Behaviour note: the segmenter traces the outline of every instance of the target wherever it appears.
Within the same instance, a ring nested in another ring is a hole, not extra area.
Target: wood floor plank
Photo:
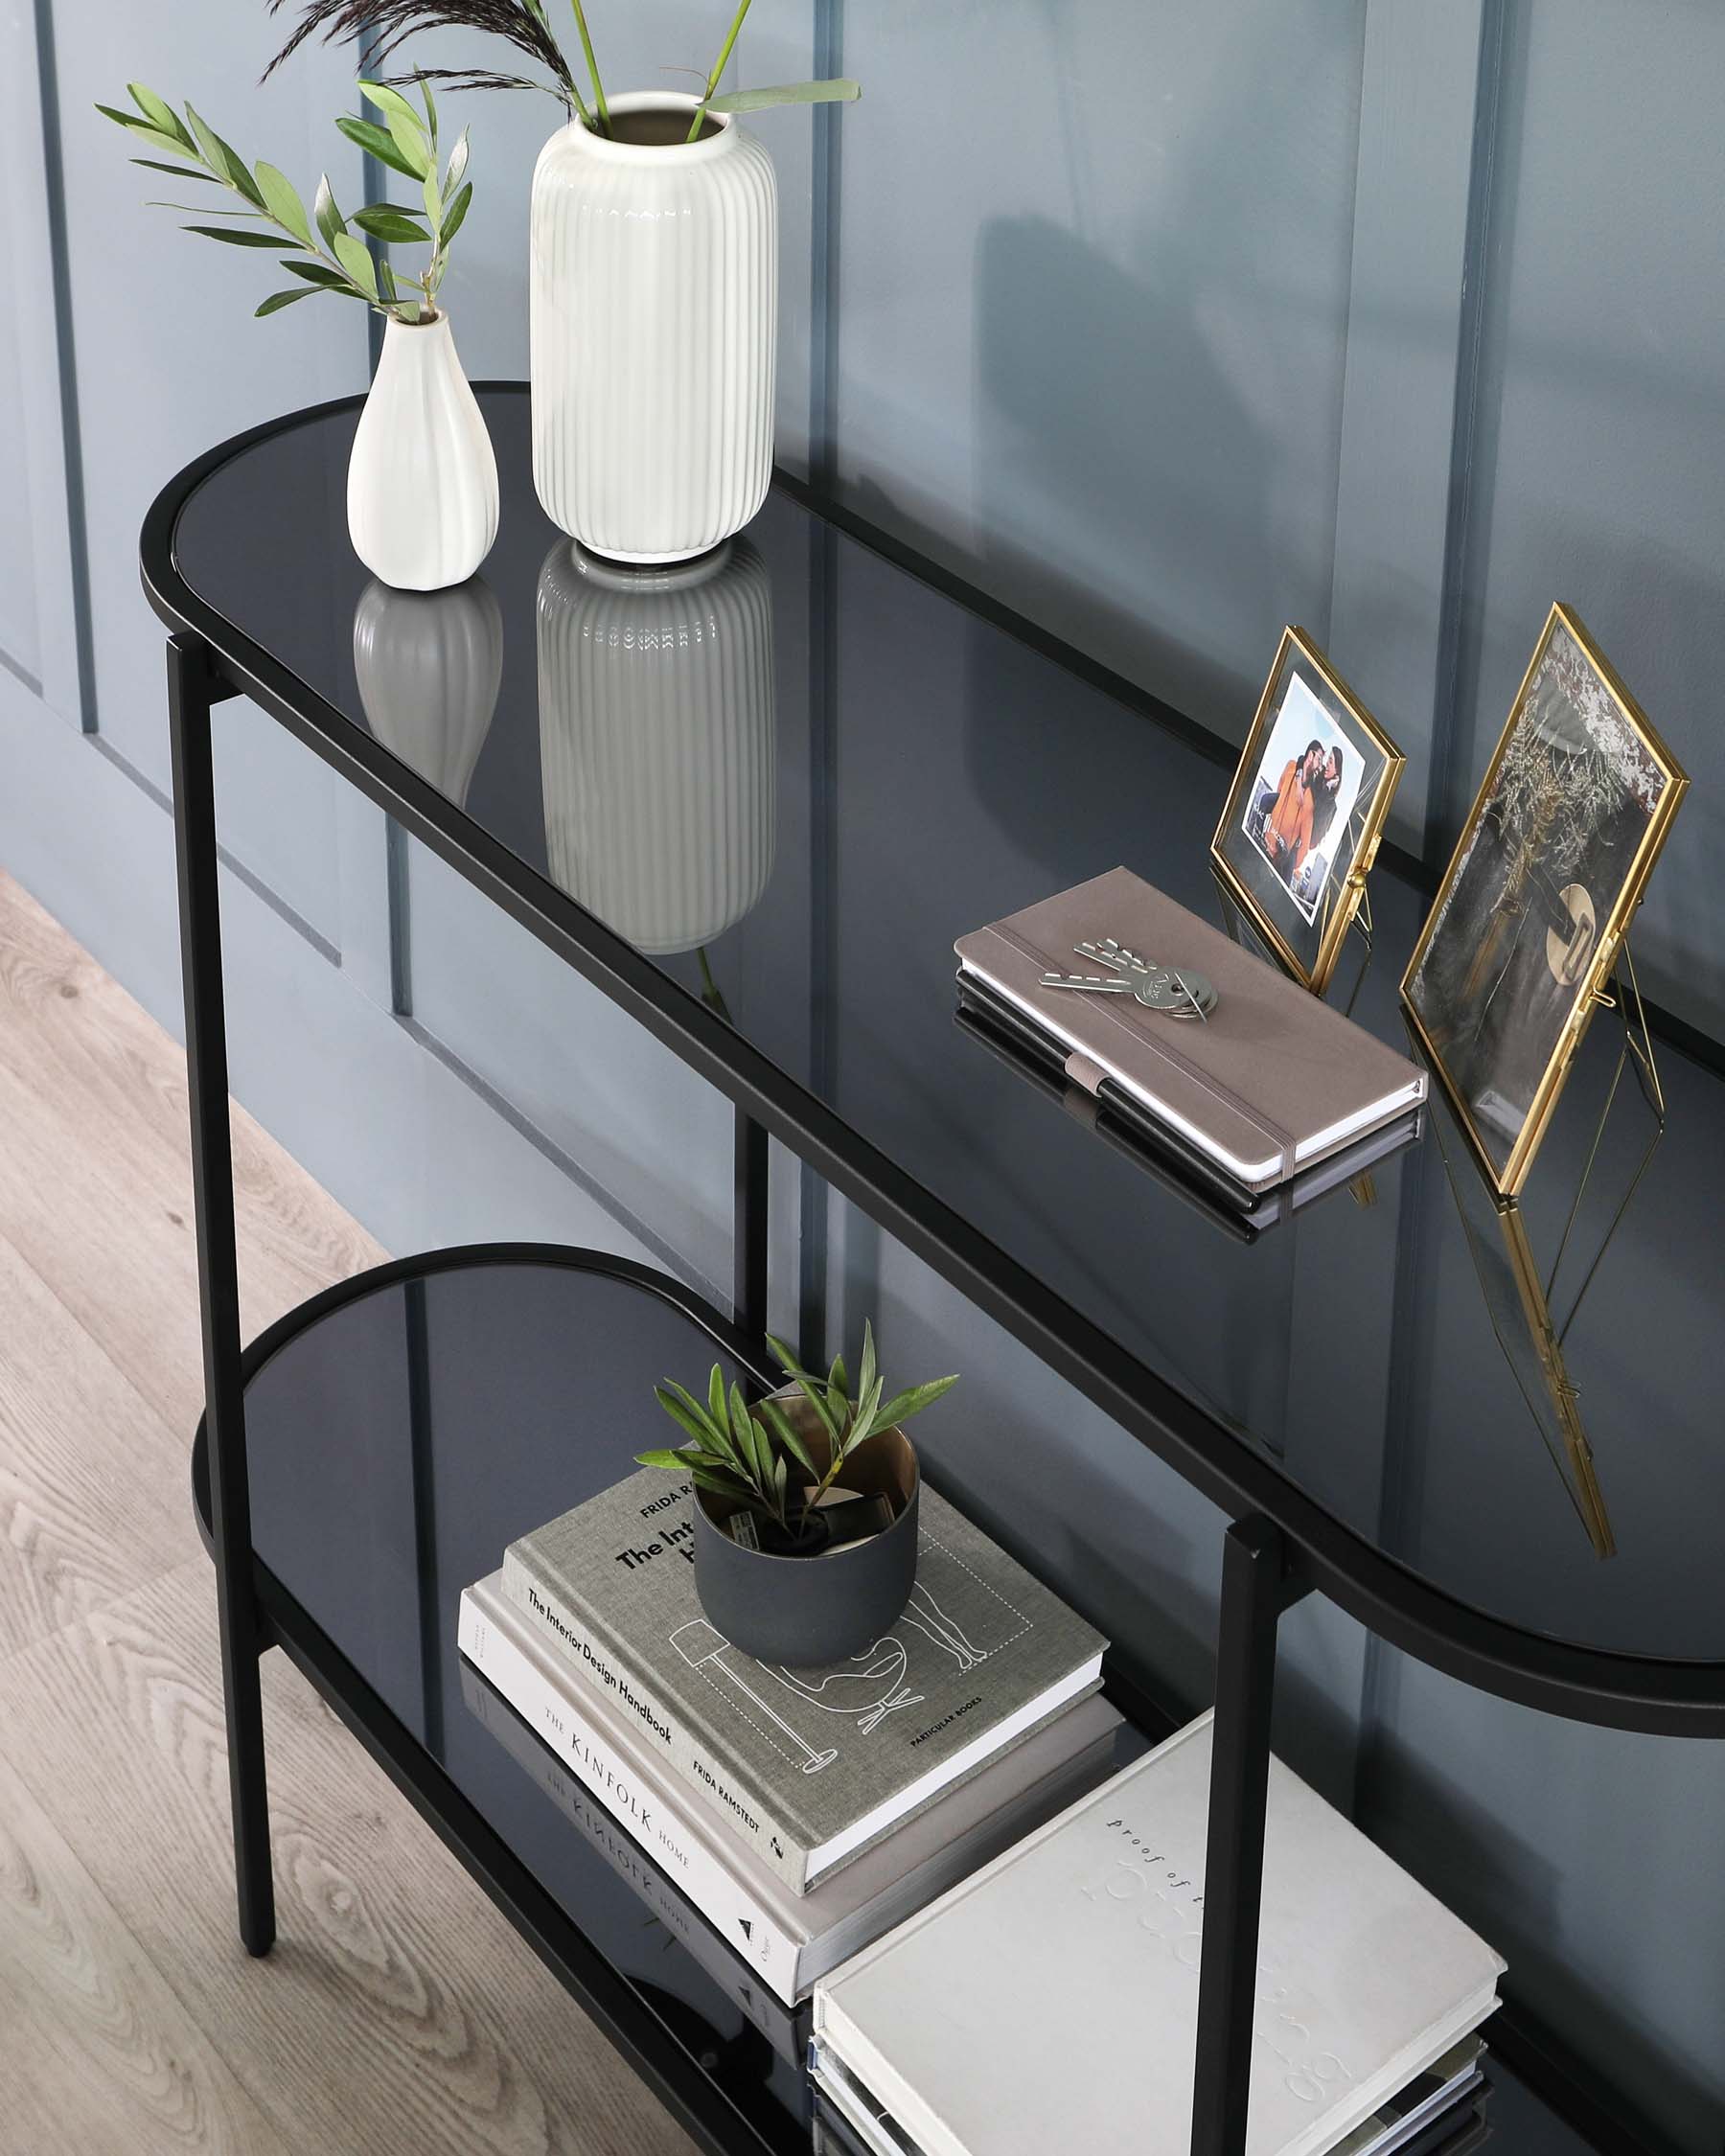
[[[100,1120],[102,1132],[131,1130],[127,1151],[147,1133],[180,1167],[189,1197],[188,1112],[184,1060],[176,1043],[11,878],[0,870],[0,1011],[24,1021],[8,1041],[4,1015],[0,1015],[0,1060],[25,1049],[36,1085],[64,1093],[70,1110]],[[249,1249],[261,1273],[255,1292],[288,1296],[254,1314],[254,1325],[266,1322],[317,1287],[381,1260],[386,1254],[242,1109],[232,1108],[232,1140],[243,1257]]]
[[[0,875],[0,1229],[159,1413],[187,1442],[201,1403],[201,1353],[182,1057],[176,1045],[10,882]],[[233,1116],[243,1328],[248,1336],[330,1281],[381,1260],[384,1254],[249,1117]]]
[[[290,2151],[152,1962],[144,1955],[36,1800],[4,1758],[0,1761],[0,2146],[37,2156],[288,2156]]]
[[[247,1962],[233,1933],[223,1738],[209,1571],[201,1563],[172,1573],[0,1665],[0,1721],[18,1772],[36,1795],[53,1790],[61,1832],[127,1929],[172,1980],[213,2043],[289,2145],[387,2156],[423,2151],[670,2156],[688,2145],[614,2054],[583,2025],[564,1995],[305,1684],[277,1655],[265,1660],[272,1823],[281,1940],[266,1965]]]
[[[0,1353],[0,1659],[189,1560],[198,1549],[183,1467],[185,1448],[0,1234],[0,1310],[5,1313]]]

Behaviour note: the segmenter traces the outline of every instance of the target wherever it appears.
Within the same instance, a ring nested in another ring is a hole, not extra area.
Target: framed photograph
[[[1549,617],[1402,982],[1402,1000],[1495,1191],[1507,1198],[1521,1189],[1577,1045],[1616,962],[1629,921],[1689,783],[1574,613],[1558,604]]]
[[[1276,958],[1307,988],[1321,995],[1327,986],[1360,897],[1405,760],[1302,630],[1289,626],[1283,634],[1212,843],[1211,858],[1217,876]]]

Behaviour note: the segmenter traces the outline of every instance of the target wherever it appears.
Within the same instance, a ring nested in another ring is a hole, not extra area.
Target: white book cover
[[[1121,1716],[1097,1696],[1086,1699],[811,1892],[798,1895],[686,1787],[644,1741],[624,1709],[586,1686],[503,1592],[494,1573],[461,1595],[459,1649],[669,1877],[727,1943],[784,2002],[795,2003],[840,1960],[1058,1810],[1110,1769]]]
[[[927,2156],[1040,2156],[1066,2146],[1092,2156],[1188,2156],[1212,1719],[1207,1714],[823,1980],[816,1988],[815,2026],[819,2040]],[[1272,1759],[1247,2156],[1312,2156],[1331,2147],[1484,2019],[1494,2004],[1503,1959],[1288,1769]]]

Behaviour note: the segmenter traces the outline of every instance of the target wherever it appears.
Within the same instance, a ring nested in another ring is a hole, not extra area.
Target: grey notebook
[[[1119,867],[958,939],[954,948],[964,972],[986,985],[1062,1048],[1066,1076],[1105,1101],[1114,1093],[1139,1110],[1179,1144],[1192,1149],[1241,1191],[1260,1194],[1407,1113],[1424,1100],[1427,1081],[1423,1070],[1139,877]],[[1117,975],[1078,951],[1110,938],[1157,966],[1205,975],[1217,991],[1217,1000],[1204,1018],[1147,1007],[1129,991],[1132,975]],[[1103,993],[1048,986],[1045,975],[1128,978],[1128,992]]]
[[[592,1685],[602,1687],[679,1777],[794,1890],[801,1892],[1098,1686],[1103,1639],[926,1484],[921,1495],[917,1582],[902,1617],[865,1652],[840,1665],[795,1669],[760,1663],[724,1640],[703,1617],[695,1591],[687,1486],[647,1468],[511,1546],[502,1570],[503,1589]]]

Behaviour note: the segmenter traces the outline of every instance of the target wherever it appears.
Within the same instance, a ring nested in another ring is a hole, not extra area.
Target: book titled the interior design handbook
[[[1120,1715],[1097,1695],[1020,1744],[807,1894],[795,1894],[663,1763],[629,1710],[582,1679],[501,1591],[495,1574],[462,1594],[459,1639],[461,1652],[510,1705],[469,1698],[471,1708],[581,1825],[599,1805],[694,1906],[728,1950],[788,2004],[803,1999],[818,1977],[1104,1778],[1119,1762]],[[684,1906],[665,1922],[699,1955],[706,1948],[705,1927]],[[664,1915],[668,1888],[640,1889]]]
[[[815,1991],[816,2073],[869,2141],[889,2120],[892,2145],[933,2156],[1042,2156],[1064,2147],[1093,2156],[1189,2156],[1211,1742],[1207,1714],[832,1974]],[[1316,2156],[1345,2141],[1414,2082],[1445,2062],[1494,2007],[1502,1958],[1298,1778],[1271,1761],[1247,2156]]]
[[[502,1571],[503,1592],[591,1686],[605,1690],[674,1771],[795,1892],[803,1892],[1099,1686],[1103,1639],[932,1489],[921,1491],[916,1581],[901,1617],[863,1653],[837,1664],[798,1668],[763,1664],[726,1641],[703,1617],[695,1590],[689,1487],[647,1468],[509,1547]]]

